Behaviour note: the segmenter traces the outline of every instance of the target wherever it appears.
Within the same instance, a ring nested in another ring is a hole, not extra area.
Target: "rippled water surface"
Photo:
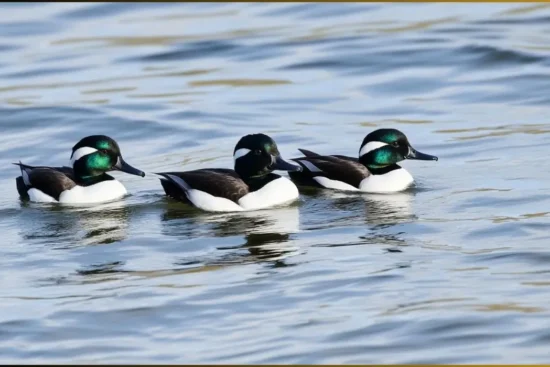
[[[0,166],[0,233],[0,362],[20,362],[407,363],[548,362],[550,261],[550,167],[547,163],[550,139],[550,7],[546,4],[128,4],[13,3],[0,5]],[[417,188],[396,195],[353,195],[304,189],[299,203],[285,208],[242,214],[206,214],[166,199],[156,177],[115,174],[132,194],[121,201],[86,209],[21,203],[13,181],[20,171],[11,162],[50,165],[67,164],[72,146],[83,136],[100,133],[117,139],[128,162],[148,172],[206,167],[231,167],[233,146],[244,133],[266,132],[275,138],[284,157],[297,157],[299,146],[323,153],[356,155],[364,135],[378,127],[395,127],[405,132],[416,149],[439,156],[439,162],[404,162],[417,181]]]

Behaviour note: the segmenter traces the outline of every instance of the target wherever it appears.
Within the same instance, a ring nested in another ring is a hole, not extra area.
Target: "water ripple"
[[[550,196],[547,162],[548,131],[548,25],[550,7],[546,4],[410,4],[172,3],[168,4],[0,3],[8,17],[0,23],[0,113],[4,130],[0,140],[0,227],[4,236],[0,251],[0,354],[3,363],[288,363],[292,364],[467,363],[539,363],[547,361],[547,291],[550,256],[547,250]],[[395,127],[406,133],[413,147],[441,158],[438,162],[406,161],[401,164],[416,178],[416,187],[396,195],[369,195],[302,189],[300,201],[288,207],[251,213],[207,214],[165,198],[153,171],[232,166],[234,145],[243,134],[262,131],[274,137],[284,158],[299,157],[298,148],[355,157],[366,133],[381,127]],[[92,208],[69,208],[20,202],[13,181],[20,171],[11,162],[54,165],[67,164],[73,144],[84,135],[100,133],[116,138],[127,161],[148,173],[144,178],[115,173],[131,194],[122,200]]]

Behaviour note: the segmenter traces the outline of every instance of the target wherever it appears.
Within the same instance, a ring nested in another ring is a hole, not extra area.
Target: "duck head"
[[[233,156],[235,161],[234,168],[237,173],[243,178],[253,178],[265,176],[275,170],[290,171],[299,171],[303,168],[299,166],[291,164],[282,159],[275,141],[270,137],[264,134],[250,134],[241,138],[235,147]]]
[[[75,174],[79,178],[84,179],[99,176],[108,171],[116,170],[121,171],[126,173],[143,177],[146,176],[144,172],[133,167],[124,161],[121,155],[120,149],[116,141],[107,136],[101,135],[93,135],[81,139],[72,149],[71,160]]]
[[[422,153],[413,148],[405,135],[400,131],[396,129],[379,129],[372,132],[365,137],[361,145],[359,152],[359,161],[372,171],[388,167],[406,159],[417,160],[422,160],[437,161],[438,157]]]

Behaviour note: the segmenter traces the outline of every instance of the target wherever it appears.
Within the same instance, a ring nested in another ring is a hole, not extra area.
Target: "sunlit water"
[[[28,4],[1,4],[0,41],[0,166],[0,232],[0,362],[28,362],[401,363],[548,362],[550,261],[550,168],[548,160],[550,101],[550,7],[544,4]],[[157,179],[151,174],[143,178],[115,173],[132,195],[123,200],[89,209],[21,203],[13,181],[19,172],[12,162],[59,165],[68,163],[71,147],[83,136],[98,133],[116,138],[128,163],[148,172],[206,167],[231,167],[233,146],[243,134],[264,131],[275,138],[284,157],[297,157],[299,146],[323,153],[356,155],[364,135],[379,127],[395,127],[405,132],[416,149],[440,157],[438,162],[404,162],[417,180],[417,188],[397,195],[356,195],[304,190],[299,203],[285,208],[245,214],[205,214],[166,199]]]

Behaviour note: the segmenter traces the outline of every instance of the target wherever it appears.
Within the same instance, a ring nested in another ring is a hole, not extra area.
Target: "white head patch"
[[[238,149],[234,154],[234,160],[236,160],[241,157],[247,155],[251,150],[244,148],[240,148],[242,149]]]
[[[71,156],[71,164],[72,164],[79,159],[84,156],[98,151],[97,149],[90,147],[82,147],[73,152],[73,154]]]
[[[389,144],[377,141],[373,141],[366,144],[360,149],[359,156],[360,157],[366,154],[371,151],[387,145]]]

